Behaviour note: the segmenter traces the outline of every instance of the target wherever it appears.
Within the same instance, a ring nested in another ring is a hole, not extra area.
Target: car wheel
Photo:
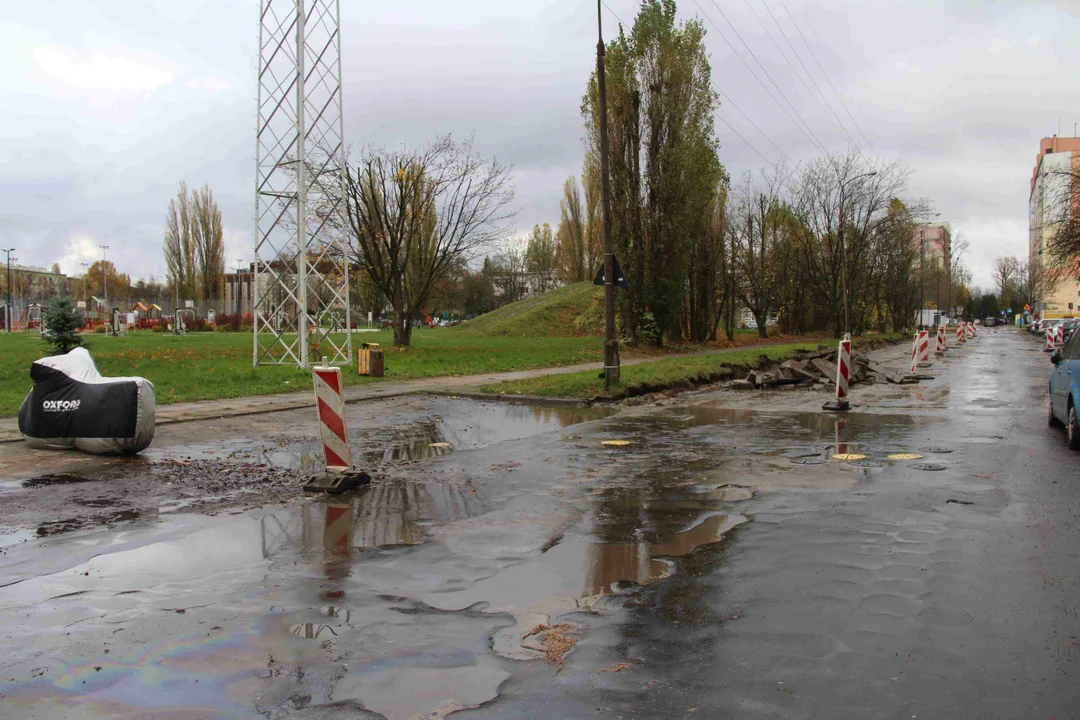
[[[1078,418],[1075,407],[1070,403],[1068,418],[1068,425],[1067,429],[1068,437],[1068,447],[1072,450],[1080,450],[1080,418]]]
[[[1053,412],[1052,405],[1052,396],[1049,405],[1050,405],[1048,415],[1048,426],[1052,428],[1060,427],[1063,424],[1056,417]]]

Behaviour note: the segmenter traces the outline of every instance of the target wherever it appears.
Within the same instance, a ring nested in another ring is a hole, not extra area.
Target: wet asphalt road
[[[104,528],[39,537],[9,532],[0,560],[0,717],[356,717],[555,718],[1069,718],[1080,716],[1080,459],[1065,448],[1063,431],[1046,428],[1045,381],[1051,366],[1036,340],[1007,328],[988,331],[929,370],[936,377],[917,386],[856,389],[857,411],[839,419],[814,409],[821,396],[789,391],[765,394],[697,393],[663,406],[630,408],[617,415],[428,399],[393,411],[391,426],[355,432],[353,441],[385,469],[377,484],[346,500],[316,500],[277,494],[273,506],[210,516],[168,511]],[[160,450],[156,460],[214,454],[224,441],[220,436]],[[273,438],[274,463],[301,469],[309,444]],[[26,489],[4,486],[0,501],[25,503]],[[230,440],[257,449],[266,436],[264,429]],[[837,451],[866,456],[850,462],[831,459]],[[26,505],[36,524],[48,511]],[[604,440],[629,440],[626,447],[603,446]],[[61,486],[33,489],[60,497]]]

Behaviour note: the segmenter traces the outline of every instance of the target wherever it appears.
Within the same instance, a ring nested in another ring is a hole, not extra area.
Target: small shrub
[[[75,348],[83,345],[83,341],[79,331],[82,324],[81,314],[77,309],[73,300],[65,297],[54,298],[43,309],[42,316],[43,324],[45,329],[44,338],[51,346],[55,354],[65,354]]]
[[[105,334],[107,331],[107,325],[97,325],[94,329],[94,333]]]
[[[155,325],[151,327],[151,332],[156,333],[163,333],[165,328],[161,325]]]

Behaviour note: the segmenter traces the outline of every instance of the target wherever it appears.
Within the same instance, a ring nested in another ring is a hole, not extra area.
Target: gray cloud
[[[0,29],[0,92],[9,100],[0,111],[0,235],[26,263],[48,264],[59,259],[69,273],[95,254],[103,238],[121,269],[136,276],[164,273],[160,244],[164,211],[179,182],[212,185],[225,213],[228,264],[250,251],[253,204],[254,101],[257,1],[90,3],[69,0],[11,6]],[[1063,132],[1070,135],[1080,91],[1072,78],[1080,53],[1074,42],[1079,26],[1070,3],[783,0],[877,153],[911,167],[911,197],[932,197],[939,213],[969,237],[976,280],[986,284],[994,255],[1026,253],[1027,185],[1040,136],[1053,134],[1061,115]],[[556,219],[562,179],[581,170],[582,146],[581,95],[595,59],[595,6],[584,0],[551,0],[543,5],[486,1],[448,3],[428,0],[377,5],[343,2],[346,135],[350,144],[422,144],[441,134],[475,135],[478,150],[515,164],[521,227]],[[776,96],[767,73],[830,151],[844,149],[849,140],[796,75],[803,71],[785,42],[790,40],[851,136],[863,142],[812,60],[779,0],[718,3],[765,69],[759,68],[710,0],[681,0],[683,18],[705,14],[715,83],[773,142],[769,143],[729,102],[719,112],[753,147],[718,122],[723,159],[733,177],[763,164],[755,149],[774,163],[783,153],[798,163],[818,153],[720,37],[725,35]],[[614,13],[631,22],[637,8],[633,0],[607,0]],[[612,37],[618,22],[605,10],[605,33]],[[766,8],[771,9],[788,38],[782,38]]]

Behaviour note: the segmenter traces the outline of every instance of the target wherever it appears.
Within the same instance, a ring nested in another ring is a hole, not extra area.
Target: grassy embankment
[[[512,395],[516,394],[549,397],[590,398],[604,396],[619,397],[666,387],[711,382],[728,375],[731,367],[757,367],[765,355],[770,361],[779,362],[796,357],[799,351],[816,349],[819,343],[815,341],[776,344],[718,352],[714,354],[660,359],[651,362],[621,367],[619,384],[608,393],[605,382],[596,371],[579,372],[485,385],[480,388],[482,392]],[[906,339],[908,333],[890,333],[874,336],[865,340],[857,339],[853,341],[853,348],[857,348],[871,339],[890,342]]]
[[[447,376],[457,376],[561,366],[602,360],[603,289],[581,282],[510,305],[451,329],[414,330],[412,348],[393,348],[390,332],[356,334],[353,342],[379,342],[385,352],[386,380]],[[286,366],[251,367],[252,339],[249,333],[192,333],[182,336],[141,331],[114,338],[99,334],[87,335],[91,352],[100,371],[107,376],[139,375],[154,381],[159,402],[167,403],[268,394],[310,389],[310,373]],[[35,332],[0,336],[0,416],[14,414],[30,388],[29,369],[33,361],[50,353],[46,344]],[[624,383],[665,381],[661,378],[692,377],[721,362],[742,362],[730,354],[720,358],[669,359],[624,370]],[[762,343],[755,331],[738,331],[733,342],[632,349],[622,352],[625,359],[700,350],[746,347]],[[575,375],[552,378],[550,385],[539,383],[496,391],[578,396],[594,393],[591,385]],[[346,385],[379,382],[347,370],[343,374]],[[767,352],[775,354],[784,346],[771,346]],[[769,342],[799,339],[776,337]],[[762,350],[746,351],[755,358]]]

